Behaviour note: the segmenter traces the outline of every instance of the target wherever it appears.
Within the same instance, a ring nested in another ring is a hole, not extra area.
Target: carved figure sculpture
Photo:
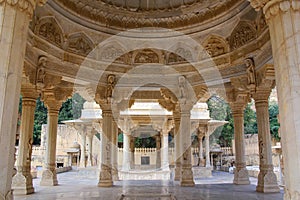
[[[248,85],[255,84],[256,82],[255,73],[255,69],[254,62],[252,58],[247,58],[245,61],[247,68],[248,81]]]

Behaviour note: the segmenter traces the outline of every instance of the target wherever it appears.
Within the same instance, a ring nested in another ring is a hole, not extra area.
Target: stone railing
[[[233,156],[233,151],[232,147],[221,147],[221,149],[223,152],[223,154],[221,155],[228,156]]]
[[[156,148],[135,148],[135,153],[149,153],[156,152]]]

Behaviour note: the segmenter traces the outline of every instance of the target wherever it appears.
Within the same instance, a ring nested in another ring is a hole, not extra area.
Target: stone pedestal
[[[101,187],[110,187],[113,185],[111,165],[111,155],[112,145],[111,141],[112,131],[112,111],[110,110],[102,110],[103,123],[102,128],[103,129],[102,133],[101,142],[101,164],[99,181],[98,186]]]
[[[34,115],[36,103],[36,99],[38,94],[33,87],[27,86],[29,87],[24,86],[22,89],[22,107],[21,128],[21,132],[20,136],[18,153],[17,162],[17,174],[13,177],[12,186],[13,191],[14,189],[14,194],[30,194],[34,192],[32,181],[31,170],[31,157],[32,149],[33,135]]]
[[[25,49],[27,40],[29,21],[32,16],[32,12],[34,9],[36,0],[33,0],[28,6],[23,8],[18,4],[23,4],[19,2],[5,1],[0,2],[0,56],[0,86],[0,111],[0,150],[1,154],[0,161],[0,200],[12,198],[11,186],[13,173],[15,146],[15,139],[17,123],[18,107],[20,92],[22,69],[24,62]]]
[[[236,159],[235,164],[236,168],[235,170],[233,183],[239,185],[250,184],[248,172],[246,168],[245,155],[244,133],[244,105],[237,105],[240,104],[236,102],[231,106],[233,119],[234,119],[234,137],[235,143]]]
[[[191,137],[190,128],[191,124],[190,119],[190,111],[188,110],[181,111],[180,129],[181,149],[183,153],[181,161],[181,172],[180,185],[183,186],[194,186],[195,184],[193,178],[192,166],[191,161]]]
[[[272,192],[279,192],[280,190],[278,185],[276,176],[273,170],[272,157],[271,140],[269,120],[268,102],[268,98],[271,91],[269,90],[263,91],[258,89],[257,92],[253,96],[255,100],[255,105],[257,116],[258,133],[259,147],[260,170],[258,177],[258,183],[255,191],[267,193]]]

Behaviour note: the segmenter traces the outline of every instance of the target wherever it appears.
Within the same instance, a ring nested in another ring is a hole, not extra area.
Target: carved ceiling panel
[[[236,26],[231,35],[229,40],[231,49],[233,50],[243,46],[245,45],[256,38],[256,31],[252,24],[250,22],[244,21],[240,21],[238,25]]]
[[[62,48],[64,43],[63,31],[62,30],[58,23],[55,19],[54,17],[44,17],[46,18],[41,18],[37,23],[35,27],[35,34],[40,36],[46,40],[57,46]]]
[[[206,52],[212,57],[214,57],[227,53],[229,49],[228,46],[228,45],[224,39],[222,37],[214,35],[210,35],[203,43],[203,48],[205,48]]]
[[[94,46],[92,41],[83,33],[74,33],[70,35],[69,34],[68,40],[68,44],[67,49],[68,51],[82,55],[87,55],[92,51],[93,47]]]

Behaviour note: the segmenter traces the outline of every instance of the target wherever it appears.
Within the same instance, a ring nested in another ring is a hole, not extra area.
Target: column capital
[[[45,104],[50,112],[56,112],[58,113],[60,109],[62,104],[67,98],[71,97],[73,90],[68,88],[62,88],[56,87],[58,88],[51,89],[47,89],[43,91],[42,95],[42,99]]]
[[[237,94],[236,94],[232,100],[233,101],[229,101],[229,102],[232,112],[233,115],[238,114],[243,114],[244,110],[246,106],[250,101],[250,97],[248,93],[239,93]]]
[[[37,5],[41,6],[45,4],[47,0],[0,0],[0,5],[4,3],[17,8],[18,9],[23,12],[26,12],[30,18],[32,18],[33,12],[36,6]]]
[[[39,96],[39,92],[37,91],[35,86],[31,84],[24,84],[22,83],[21,87],[22,103],[25,101],[34,101],[34,103]]]
[[[280,12],[285,12],[291,9],[295,10],[299,10],[300,9],[300,5],[298,0],[249,0],[252,7],[256,10],[264,9],[263,10],[264,14],[267,21],[273,16],[275,16]]]

